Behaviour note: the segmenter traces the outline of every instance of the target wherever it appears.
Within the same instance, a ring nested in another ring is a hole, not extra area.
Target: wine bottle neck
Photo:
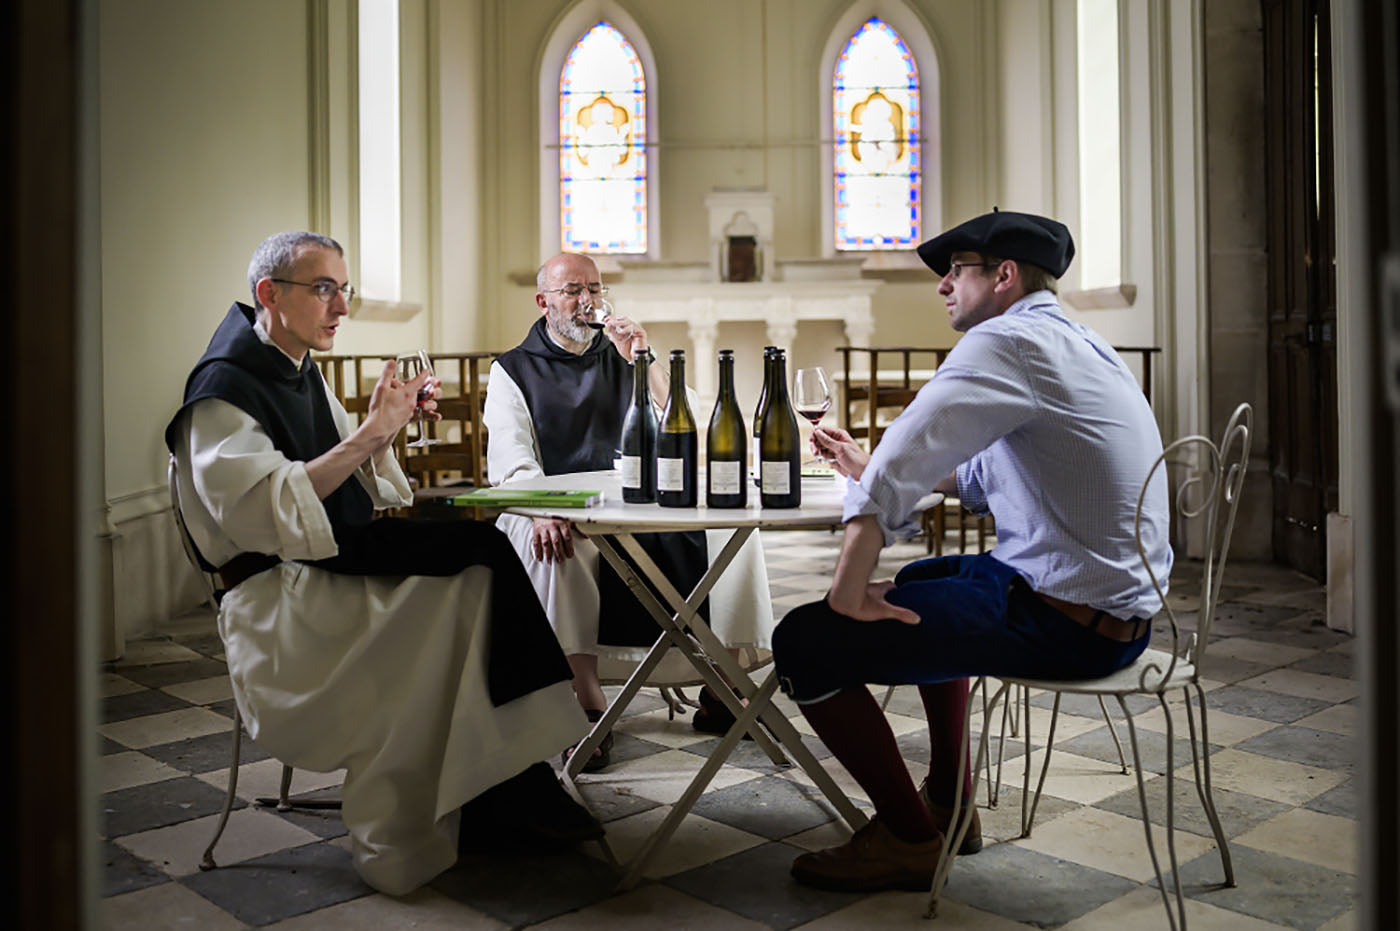
[[[718,395],[720,399],[732,398],[734,391],[733,377],[734,369],[733,360],[727,359],[719,361],[719,384]]]
[[[650,405],[649,374],[649,362],[645,357],[639,355],[634,364],[634,405]]]
[[[770,387],[768,392],[771,398],[777,401],[786,402],[787,398],[787,392],[785,370],[785,359],[781,357],[776,357],[771,361]]]

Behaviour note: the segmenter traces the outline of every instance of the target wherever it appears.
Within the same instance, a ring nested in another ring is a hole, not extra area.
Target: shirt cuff
[[[986,497],[980,486],[971,479],[971,463],[964,463],[959,465],[955,471],[957,486],[958,497],[962,507],[971,513],[978,515],[984,515],[989,513]]]
[[[883,537],[883,545],[888,546],[900,539],[906,539],[919,533],[920,529],[917,523],[909,520],[906,514],[898,524],[887,523],[887,516],[859,482],[848,476],[843,505],[842,522],[846,523],[859,516],[870,515],[875,517]]]

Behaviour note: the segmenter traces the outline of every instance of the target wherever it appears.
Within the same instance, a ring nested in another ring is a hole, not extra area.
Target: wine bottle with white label
[[[696,507],[698,495],[698,436],[696,424],[686,398],[685,381],[685,354],[683,350],[673,350],[670,354],[670,390],[657,439],[657,503],[665,507]]]
[[[753,447],[751,460],[753,473],[753,480],[755,487],[761,487],[760,465],[761,461],[760,448],[760,426],[768,398],[772,372],[771,360],[776,347],[766,346],[764,350],[763,360],[763,376],[759,398],[755,411],[753,422],[752,439]]]
[[[734,361],[733,350],[719,351],[719,392],[707,433],[707,506],[713,508],[744,508],[747,504],[746,457],[747,433],[734,392]]]
[[[629,503],[651,503],[657,500],[656,448],[657,444],[657,419],[651,403],[648,375],[651,356],[649,350],[640,350],[634,356],[634,385],[633,402],[624,422],[622,438],[621,479],[623,501]]]
[[[760,429],[760,477],[761,505],[765,508],[795,508],[801,505],[801,446],[796,418],[789,401],[785,373],[785,355],[783,349],[775,349],[772,360],[772,376]]]

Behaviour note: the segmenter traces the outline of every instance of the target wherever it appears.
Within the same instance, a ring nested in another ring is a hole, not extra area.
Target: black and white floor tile
[[[424,889],[401,899],[377,894],[357,878],[337,811],[274,811],[254,799],[276,794],[281,765],[244,738],[235,809],[217,851],[219,869],[201,873],[197,864],[217,821],[227,783],[233,707],[220,644],[209,615],[187,617],[169,636],[131,643],[124,659],[102,671],[101,744],[103,927],[119,929],[271,927],[281,929],[482,928],[923,928],[924,894],[848,895],[813,891],[794,884],[787,872],[793,856],[842,841],[849,833],[803,771],[775,766],[748,741],[740,745],[635,889],[618,894],[616,873],[596,846],[545,857],[471,855]],[[1169,759],[1175,778],[1176,841],[1192,928],[1344,930],[1355,926],[1357,798],[1353,773],[1357,691],[1351,668],[1352,639],[1323,625],[1324,592],[1304,577],[1267,565],[1232,564],[1206,665],[1212,774],[1239,885],[1222,889],[1220,855],[1196,797],[1181,713]],[[999,805],[982,811],[986,848],[955,863],[937,921],[944,928],[1165,928],[1166,919],[1143,840],[1135,776],[1124,775],[1098,703],[1066,696],[1054,737],[1053,760],[1031,837],[1020,838],[1020,786],[1026,763],[1022,739],[1005,740]],[[613,853],[625,859],[665,816],[717,741],[672,718],[654,693],[641,695],[620,723],[612,767],[580,779],[581,794],[606,825]],[[821,596],[835,560],[839,536],[815,532],[769,536],[765,545],[776,613]],[[1148,801],[1160,826],[1166,797],[1167,720],[1154,699],[1133,705]],[[886,711],[916,779],[928,763],[926,729],[915,690],[898,689]],[[1031,765],[1044,759],[1050,695],[1030,698]],[[334,796],[343,774],[296,771],[292,792],[307,797]],[[1182,564],[1173,580],[1172,603],[1189,615],[1199,598],[1193,565]],[[856,804],[869,807],[860,790],[813,736],[808,742]],[[889,573],[924,552],[918,541],[887,550],[881,565]],[[795,708],[779,697],[779,705],[804,735],[812,733]]]

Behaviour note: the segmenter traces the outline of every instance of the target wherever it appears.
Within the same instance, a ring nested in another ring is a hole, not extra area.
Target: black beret
[[[921,244],[916,250],[922,261],[940,276],[946,275],[955,252],[975,252],[986,256],[1028,262],[1041,267],[1057,279],[1063,275],[1075,254],[1073,241],[1067,226],[1057,221],[1036,215],[998,210],[973,218]]]

